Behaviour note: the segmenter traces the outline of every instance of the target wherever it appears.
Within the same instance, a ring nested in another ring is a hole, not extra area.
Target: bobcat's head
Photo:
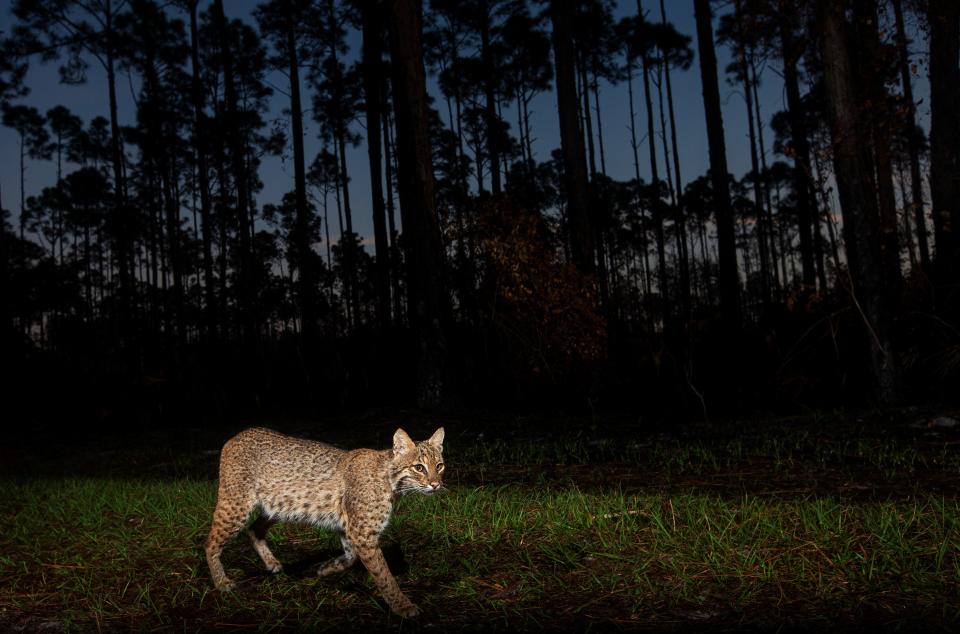
[[[428,440],[415,443],[403,429],[398,429],[393,436],[393,465],[394,489],[399,495],[414,491],[426,494],[433,494],[442,488],[442,477],[444,469],[442,452],[443,448],[444,431],[441,426]]]

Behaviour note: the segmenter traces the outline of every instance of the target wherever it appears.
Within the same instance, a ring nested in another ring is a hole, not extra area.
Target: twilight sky
[[[41,64],[34,60],[26,79],[31,92],[22,102],[44,111],[61,103],[87,122],[96,115],[108,116],[105,74],[93,61],[86,84],[78,86],[60,85],[56,63]],[[708,165],[704,114],[702,104],[698,57],[687,72],[674,71],[673,82],[683,183],[687,183],[706,172]],[[633,177],[634,171],[628,124],[629,114],[626,82],[615,86],[601,83],[601,103],[607,171],[612,178],[624,181]],[[741,93],[720,77],[729,169],[738,178],[750,169],[745,102]],[[348,151],[348,167],[351,177],[350,190],[356,231],[372,243],[372,226],[366,146],[362,143]],[[0,183],[3,207],[10,209],[14,225],[19,213],[19,187],[18,136],[11,130],[0,126]],[[533,103],[532,124],[536,158],[543,161],[560,142],[554,90],[539,95]],[[266,156],[260,174],[265,186],[257,198],[260,205],[279,201],[283,194],[293,188],[292,163]],[[765,67],[760,88],[761,111],[766,127],[773,113],[785,108],[785,96],[775,60]],[[689,36],[697,56],[693,0],[671,0],[666,3],[667,17],[679,31]],[[928,93],[925,63],[925,42],[921,38],[910,48],[919,67],[913,82],[921,124],[925,125],[929,115],[925,97]],[[25,190],[28,197],[56,181],[54,162],[30,161],[27,169]],[[133,94],[138,84],[136,79],[120,73],[117,83],[121,124],[130,123],[134,118]],[[253,23],[251,16],[256,0],[225,0],[227,17],[238,17]],[[317,126],[305,116],[306,162],[310,162],[322,146],[317,139]],[[267,119],[285,119],[282,113],[288,97],[275,91]],[[11,0],[0,0],[0,30],[7,32],[12,23]],[[636,13],[636,2],[620,2],[615,11],[615,19]],[[643,7],[651,21],[660,21],[659,3],[644,0]],[[646,126],[641,94],[636,92],[638,136]],[[641,175],[649,181],[648,151],[644,134],[641,151]],[[777,158],[772,153],[773,132],[768,128],[764,129],[768,164]],[[348,36],[352,59],[359,54],[361,39],[356,31]],[[727,47],[717,46],[720,73],[731,59]],[[280,90],[287,91],[287,78],[278,72],[268,78]],[[515,133],[515,113],[511,105],[504,110],[504,117]],[[657,140],[661,179],[664,175],[662,148]],[[304,84],[306,107],[310,101],[310,89]],[[439,100],[440,94],[432,85],[427,87]],[[335,216],[331,217],[332,231],[337,231]],[[446,109],[441,106],[441,116],[446,118]],[[210,3],[201,2],[201,11]],[[635,92],[643,89],[635,82]]]

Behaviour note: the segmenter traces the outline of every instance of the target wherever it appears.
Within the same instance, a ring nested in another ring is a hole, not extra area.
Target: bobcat
[[[221,453],[217,502],[205,548],[206,556],[214,584],[219,590],[230,590],[233,584],[226,575],[220,557],[225,543],[240,531],[257,506],[262,512],[247,530],[253,546],[269,571],[279,572],[282,568],[265,541],[266,532],[278,520],[310,523],[339,532],[344,553],[320,566],[318,574],[324,576],[345,570],[359,558],[371,574],[378,589],[394,612],[405,617],[414,617],[420,612],[401,590],[388,568],[379,545],[379,537],[389,522],[395,496],[413,491],[432,495],[442,487],[444,429],[440,428],[426,441],[415,443],[404,430],[398,428],[393,437],[393,448],[385,450],[359,449],[345,451],[324,443],[291,437],[263,428],[252,428],[241,432],[226,442]]]

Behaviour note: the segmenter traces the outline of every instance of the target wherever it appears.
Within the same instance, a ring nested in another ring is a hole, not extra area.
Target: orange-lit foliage
[[[505,338],[513,356],[535,374],[544,373],[552,379],[575,364],[592,362],[605,355],[606,323],[597,310],[594,280],[563,261],[552,244],[553,240],[544,218],[537,214],[514,206],[508,200],[487,204],[478,214],[473,229],[483,265],[482,283],[486,300],[483,309],[490,324]]]

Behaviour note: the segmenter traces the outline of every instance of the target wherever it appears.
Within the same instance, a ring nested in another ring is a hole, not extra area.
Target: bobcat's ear
[[[442,445],[444,437],[444,429],[441,427],[436,430],[436,432],[426,441],[438,449],[442,450]]]
[[[399,455],[415,448],[415,444],[406,432],[402,428],[398,428],[393,437],[393,449],[394,455]]]

